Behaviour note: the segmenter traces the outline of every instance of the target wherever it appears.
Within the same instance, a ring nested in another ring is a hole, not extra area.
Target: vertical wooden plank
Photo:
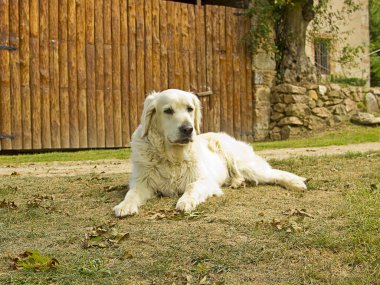
[[[189,36],[189,62],[190,84],[190,91],[195,92],[198,90],[197,77],[197,49],[196,40],[198,36],[202,36],[196,34],[196,26],[195,9],[198,7],[194,5],[188,5],[188,14]]]
[[[129,57],[128,50],[129,46],[128,35],[128,0],[121,0],[120,8],[121,14],[120,16],[121,20],[121,26],[120,30],[121,36],[120,35],[121,47],[121,113],[122,135],[122,146],[125,147],[130,145],[130,133],[129,118],[130,114],[129,109],[129,104],[130,94],[128,89],[129,83]]]
[[[216,131],[220,131],[220,73],[219,50],[219,6],[212,6],[212,42],[209,44],[212,44],[213,54],[212,60],[213,68],[212,80],[213,82],[213,95],[211,99],[213,100],[213,126]]]
[[[227,6],[226,11],[226,65],[228,69],[227,73],[228,73],[227,79],[225,83],[227,90],[226,89],[227,95],[227,99],[226,103],[227,107],[227,128],[226,130],[229,135],[234,135],[234,124],[233,126],[234,119],[233,115],[234,111],[233,106],[233,97],[234,99],[233,92],[234,92],[233,85],[233,45],[233,31],[232,24],[234,15],[233,14],[233,9]]]
[[[159,10],[160,8],[159,29],[160,54],[160,86],[160,90],[168,89],[168,46],[169,42],[168,33],[168,25],[170,25],[167,20],[168,16],[167,9],[167,1],[158,1],[160,4]]]
[[[241,111],[241,138],[243,141],[247,141],[248,123],[248,98],[246,82],[246,62],[247,54],[246,54],[244,45],[240,40],[239,44],[240,60],[240,70],[241,72],[240,77],[241,91],[240,89]],[[239,39],[243,39],[245,32],[245,28],[246,24],[245,22],[245,18],[239,16],[238,21],[239,21],[238,28],[239,31],[238,35]],[[242,12],[240,9],[239,11],[241,14]]]
[[[234,112],[233,116],[234,124],[234,134],[235,138],[240,139],[241,125],[241,116],[240,111],[241,113],[240,102],[240,63],[239,45],[238,30],[238,15],[237,17],[238,10],[234,8],[233,11],[232,23],[233,31],[233,76],[234,80],[233,81],[234,85],[233,96],[233,104],[234,104],[233,108]]]
[[[78,120],[79,142],[79,148],[88,148],[87,131],[87,94],[86,90],[87,86],[86,73],[86,30],[85,32],[86,24],[86,5],[85,0],[76,0],[76,11],[77,33],[77,61],[78,95]]]
[[[50,0],[49,3],[49,37],[50,41],[49,48],[49,70],[50,88],[49,86],[50,94],[50,109],[51,143],[51,147],[56,149],[61,147],[60,136],[60,118],[59,87],[59,55],[58,38],[59,32],[58,28],[59,24],[59,0]]]
[[[209,88],[206,75],[207,75],[206,68],[206,36],[205,29],[206,25],[205,20],[205,11],[203,6],[199,5],[195,7],[196,15],[195,14],[196,21],[196,55],[197,63],[196,67],[198,92],[207,91]],[[206,133],[209,129],[209,125],[208,121],[209,115],[209,99],[205,97],[200,98],[202,105],[202,117],[203,115],[202,124],[202,131]]]
[[[77,36],[76,30],[77,26],[76,19],[77,21],[76,12],[76,0],[68,0],[67,16],[68,22],[68,34],[67,32],[68,42],[67,40],[68,46],[67,48],[68,52],[68,80],[69,88],[68,86],[69,98],[69,128],[70,148],[79,148],[79,129],[78,106],[78,87],[77,52]]]
[[[20,79],[20,56],[19,19],[19,4],[17,0],[9,0],[9,13],[11,16],[9,20],[9,42],[10,46],[15,46],[18,50],[10,52],[10,81],[11,111],[12,120],[11,125],[12,132],[16,137],[12,141],[12,149],[22,149],[22,123],[21,119],[22,117],[21,102]]]
[[[153,74],[152,70],[153,70],[152,62],[153,56],[152,51],[153,47],[152,38],[152,0],[145,0],[144,10],[144,14],[145,40],[145,60],[144,64],[145,80],[145,85],[144,94],[150,93],[153,89]]]
[[[190,29],[188,15],[188,6],[190,5],[182,4],[181,7],[181,17],[180,24],[181,28],[180,45],[181,46],[179,51],[181,56],[182,66],[181,71],[182,69],[182,89],[190,92],[190,56],[189,45],[190,47],[189,31]]]
[[[30,78],[29,74],[30,68],[30,59],[29,36],[30,32],[29,13],[29,1],[20,1],[20,20],[19,18],[20,25],[20,75],[21,97],[22,104],[21,108],[22,116],[22,149],[32,149],[31,117],[31,109],[30,86],[29,88]]]
[[[247,109],[248,111],[246,117],[247,115],[247,130],[249,134],[248,133],[247,139],[249,142],[253,142],[253,88],[252,83],[253,85],[252,78],[252,57],[251,53],[247,50],[245,50],[246,62],[246,82],[247,90],[246,88],[247,96]],[[247,19],[245,25],[246,30],[244,31],[248,31],[251,27],[251,22]]]
[[[139,122],[138,113],[138,105],[139,99],[138,101],[137,86],[137,69],[136,71],[137,66],[136,47],[136,31],[137,33],[136,26],[136,0],[128,0],[128,16],[129,36],[128,34],[129,47],[128,52],[129,50],[129,83],[130,105],[129,103],[130,111],[130,129],[132,134],[137,127]]]
[[[69,80],[68,69],[69,65],[68,58],[68,5],[67,1],[59,1],[59,23],[58,27],[59,37],[59,97],[60,119],[61,148],[70,148],[70,101],[68,89],[69,87]]]
[[[161,70],[160,65],[160,1],[154,0],[152,2],[152,46],[153,44],[152,51],[152,89],[156,91],[160,91]]]
[[[205,23],[206,29],[206,80],[208,88],[213,91],[213,94],[209,100],[210,100],[208,107],[209,107],[209,112],[206,114],[208,115],[206,119],[208,123],[207,131],[216,131],[214,127],[214,122],[213,120],[215,111],[214,107],[214,103],[215,99],[212,97],[216,96],[214,88],[212,74],[213,76],[213,61],[212,63],[213,55],[213,51],[212,42],[213,38],[212,31],[212,12],[211,14],[212,7],[207,5],[205,7],[206,19]]]
[[[0,133],[11,134],[11,110],[10,87],[10,70],[9,66],[10,60],[9,55],[9,51],[1,50],[0,53],[0,124]],[[1,1],[0,2],[0,45],[9,45],[9,0]],[[12,144],[10,139],[4,139],[0,141],[2,150],[12,148]]]
[[[30,77],[31,99],[32,121],[32,145],[33,149],[41,149],[41,101],[40,86],[39,49],[39,21],[36,19],[39,19],[39,0],[30,0],[30,64]]]
[[[167,70],[168,76],[167,75],[168,81],[168,88],[173,88],[177,87],[175,84],[175,51],[178,47],[177,45],[177,41],[175,41],[176,36],[175,31],[175,23],[176,19],[175,14],[175,7],[173,2],[169,1],[167,3],[167,43],[171,45],[167,47],[168,55],[167,66],[168,66]]]
[[[136,63],[137,79],[138,113],[138,117],[140,117],[142,113],[144,100],[145,96],[145,66],[144,61],[146,52],[144,44],[144,39],[145,35],[144,28],[144,1],[136,1],[136,42],[136,55],[137,61]]]
[[[122,140],[121,117],[121,74],[120,39],[120,4],[119,0],[112,0],[112,79],[113,105],[114,141],[114,147],[122,147]]]
[[[104,5],[103,9],[104,13],[103,19],[104,35],[104,83],[105,121],[106,147],[114,147],[114,131],[113,114],[114,108],[113,104],[112,81],[112,24],[111,20],[112,14],[111,0],[104,0]]]
[[[226,18],[226,7],[219,7],[219,34],[220,44],[219,48],[220,70],[220,130],[227,133],[227,111],[228,113],[227,105],[228,101],[227,94],[227,88],[226,84],[227,80],[226,52],[226,28],[225,24]]]
[[[97,147],[97,141],[96,106],[95,65],[95,60],[96,56],[95,51],[95,20],[94,15],[95,9],[94,5],[94,0],[86,0],[86,66],[87,108],[87,129],[88,147],[93,148]]]
[[[174,47],[174,87],[179,89],[183,89],[183,74],[182,70],[183,70],[181,47],[181,36],[182,32],[181,17],[181,6],[185,4],[178,3],[174,3],[174,28],[175,28]]]
[[[104,39],[103,16],[103,0],[97,0],[94,2],[95,8],[94,12],[95,16],[95,76],[96,100],[96,111],[97,147],[105,147],[105,120],[104,111],[105,107],[104,100]]]
[[[40,12],[39,21],[39,61],[40,83],[41,105],[41,139],[42,145],[40,146],[44,149],[51,148],[51,139],[50,116],[50,89],[49,66],[49,0],[39,0],[39,14]]]

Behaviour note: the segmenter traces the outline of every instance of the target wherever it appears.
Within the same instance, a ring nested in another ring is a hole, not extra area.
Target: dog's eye
[[[171,115],[174,114],[174,110],[172,108],[168,108],[164,110],[164,113],[167,114]]]
[[[188,112],[192,112],[194,109],[192,107],[188,106],[187,109]]]

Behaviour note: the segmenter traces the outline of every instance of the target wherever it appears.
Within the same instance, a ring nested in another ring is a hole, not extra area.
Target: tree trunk
[[[306,55],[305,50],[307,27],[314,17],[313,4],[313,0],[301,0],[292,5],[287,5],[284,11],[281,21],[278,23],[276,32],[277,36],[277,46],[283,51],[278,63],[278,69],[283,82],[285,82],[297,85],[307,83],[316,83],[318,80],[317,70]]]

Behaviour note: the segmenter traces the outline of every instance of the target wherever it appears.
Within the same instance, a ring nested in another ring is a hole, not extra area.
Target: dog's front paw
[[[176,209],[184,212],[189,212],[194,211],[198,203],[192,198],[188,196],[182,196],[178,201],[176,207]]]
[[[113,210],[115,214],[116,217],[124,217],[130,215],[134,215],[138,213],[138,204],[137,204],[132,201],[125,200],[113,208]]]
[[[296,176],[295,178],[291,180],[291,183],[289,183],[289,187],[292,190],[300,191],[304,191],[307,190],[307,187],[305,183],[306,179],[307,178]]]

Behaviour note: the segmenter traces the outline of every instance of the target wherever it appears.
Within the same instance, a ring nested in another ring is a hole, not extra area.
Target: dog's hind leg
[[[280,170],[274,169],[261,157],[255,154],[254,156],[254,160],[252,161],[239,162],[239,170],[243,175],[245,179],[251,182],[255,182],[257,184],[276,184],[288,189],[297,190],[306,190],[307,188],[305,184],[305,178],[301,177],[289,172]]]

